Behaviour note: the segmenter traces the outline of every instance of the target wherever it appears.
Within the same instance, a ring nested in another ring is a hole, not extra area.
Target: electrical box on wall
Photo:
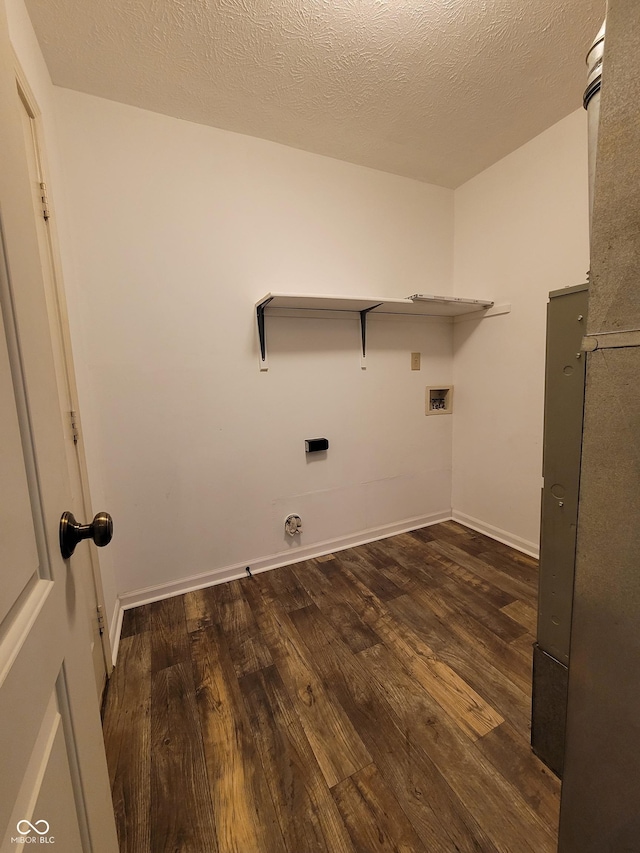
[[[435,387],[430,387],[426,388],[425,403],[425,415],[448,414],[452,413],[453,392],[453,386],[439,386]]]
[[[328,450],[329,444],[328,439],[324,438],[305,439],[305,453],[311,453]]]

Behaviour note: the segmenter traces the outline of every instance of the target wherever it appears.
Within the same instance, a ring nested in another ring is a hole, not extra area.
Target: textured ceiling
[[[605,0],[27,0],[27,6],[55,84],[188,120],[251,135],[444,186],[454,188],[580,106],[586,78],[584,56],[605,15]]]

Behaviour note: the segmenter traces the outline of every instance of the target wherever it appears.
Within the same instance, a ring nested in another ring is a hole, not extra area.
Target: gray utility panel
[[[532,711],[532,746],[535,753],[558,775],[562,775],[570,637],[575,563],[585,382],[585,354],[581,352],[582,338],[586,331],[588,288],[587,284],[551,292],[548,304],[543,455],[543,477],[537,641],[534,648],[533,704]]]

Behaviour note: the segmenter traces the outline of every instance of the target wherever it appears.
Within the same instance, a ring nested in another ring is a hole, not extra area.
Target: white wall
[[[548,291],[585,282],[589,264],[586,112],[580,109],[456,190],[454,285],[456,295],[485,297],[512,304],[511,314],[455,326],[455,386],[453,505],[458,518],[534,552],[538,547],[541,479],[546,304]]]
[[[284,515],[294,510],[304,517],[303,547],[360,535],[369,530],[450,511],[451,419],[424,417],[424,387],[451,381],[452,329],[441,321],[370,321],[368,370],[360,370],[358,321],[268,319],[269,372],[258,372],[254,303],[269,290],[402,296],[418,291],[451,292],[453,251],[453,192],[244,136],[166,117],[71,91],[57,89],[56,106],[74,253],[73,290],[77,303],[73,334],[81,340],[85,359],[81,403],[96,414],[94,442],[102,454],[91,473],[103,472],[105,506],[114,515],[115,535],[111,547],[120,593],[174,582],[193,575],[289,558],[294,542],[283,534]],[[328,436],[331,447],[325,459],[305,459],[304,438]],[[422,371],[410,372],[410,351],[422,351]]]
[[[77,297],[74,291],[72,277],[64,274],[71,266],[72,248],[68,233],[68,227],[56,123],[54,99],[54,88],[26,9],[22,0],[5,0],[11,41],[20,65],[41,111],[41,125],[43,130],[47,176],[49,180],[48,192],[54,217],[54,227],[58,234],[64,275],[70,319],[77,333],[79,325],[76,311]],[[106,508],[102,478],[99,448],[96,441],[98,431],[90,401],[84,400],[82,419],[86,454],[91,470],[91,496],[94,509]],[[112,621],[117,602],[117,588],[112,553],[107,549],[99,553],[106,613]],[[91,381],[86,374],[82,335],[75,333],[73,342],[74,358],[78,381],[87,386]]]

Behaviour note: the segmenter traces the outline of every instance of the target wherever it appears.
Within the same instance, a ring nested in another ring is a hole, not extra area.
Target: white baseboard
[[[167,583],[131,591],[121,594],[117,602],[118,614],[114,613],[112,645],[115,662],[123,614],[125,610],[199,589],[246,577],[246,565],[250,566],[252,574],[254,574],[343,550],[402,533],[436,524],[451,519],[451,510],[445,510],[440,512],[370,529],[351,535],[321,542],[292,551],[282,552],[266,557],[247,561]]]
[[[109,636],[112,653],[112,662],[114,666],[116,662],[122,626],[124,611],[120,598],[117,596],[112,617],[110,621]]]
[[[452,510],[452,519],[478,532],[485,534],[498,541],[537,559],[539,556],[539,547],[538,543],[531,542],[487,523],[458,511]]]

